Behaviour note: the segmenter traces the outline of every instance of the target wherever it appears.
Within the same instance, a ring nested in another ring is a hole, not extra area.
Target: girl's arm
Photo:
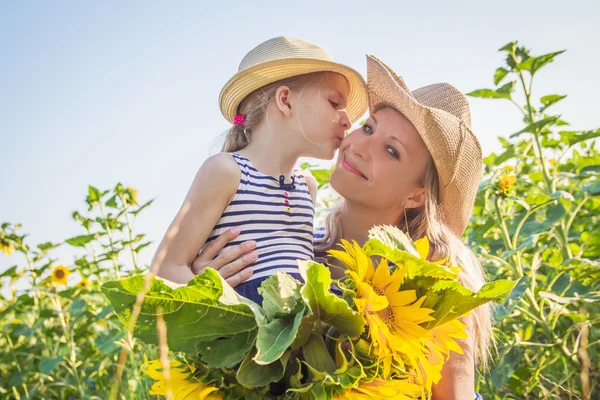
[[[231,156],[225,153],[219,153],[209,158],[200,168],[194,179],[182,206],[164,236],[152,260],[151,271],[161,277],[179,283],[186,283],[195,276],[190,267],[239,186],[241,171]]]

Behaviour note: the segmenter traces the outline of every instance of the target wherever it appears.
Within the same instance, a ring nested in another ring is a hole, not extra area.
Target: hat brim
[[[457,117],[443,110],[426,106],[415,99],[402,79],[384,63],[371,55],[367,55],[367,86],[369,97],[369,109],[372,114],[384,107],[390,107],[398,111],[412,123],[423,140],[432,157],[439,179],[440,202],[438,208],[442,220],[453,232],[459,236],[464,232],[471,214],[475,198],[477,186],[473,189],[468,180],[464,182],[456,177],[464,171],[460,171],[454,166],[459,164],[454,157],[461,157],[465,156],[475,159],[475,154],[481,154],[481,149],[479,143],[467,126]],[[471,135],[475,140],[465,140],[465,134]],[[449,148],[458,149],[454,154],[449,154]]]
[[[324,60],[305,58],[289,58],[262,63],[237,73],[225,84],[219,96],[220,109],[223,115],[228,121],[233,123],[239,104],[252,92],[268,84],[291,77],[317,72],[330,72],[339,73],[347,79],[349,86],[349,93],[346,110],[348,116],[352,123],[356,122],[366,112],[368,105],[365,79],[355,70],[345,65]]]

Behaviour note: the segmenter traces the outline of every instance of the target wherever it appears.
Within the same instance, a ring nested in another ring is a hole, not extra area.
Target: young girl
[[[224,117],[234,125],[227,133],[223,152],[209,158],[200,168],[181,208],[164,237],[153,259],[152,272],[159,268],[157,276],[179,283],[187,283],[197,272],[190,267],[201,249],[227,230],[233,228],[242,232],[236,240],[229,243],[224,250],[244,242],[253,247],[251,277],[235,288],[238,293],[260,303],[262,299],[257,290],[262,282],[277,271],[283,271],[301,280],[296,260],[313,258],[312,238],[316,184],[312,176],[292,170],[299,157],[331,159],[351,124],[365,112],[367,106],[366,85],[359,73],[333,61],[324,48],[304,41],[279,36],[263,43],[244,56],[238,71],[225,85],[220,94],[220,107]]]

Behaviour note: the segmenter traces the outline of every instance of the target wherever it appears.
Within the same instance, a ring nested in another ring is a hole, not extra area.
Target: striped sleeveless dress
[[[263,297],[257,291],[263,281],[278,271],[285,272],[302,282],[297,262],[299,260],[311,260],[313,256],[313,233],[314,205],[305,179],[302,173],[294,170],[293,181],[284,182],[283,176],[278,179],[259,172],[248,159],[236,153],[230,153],[240,168],[241,176],[237,191],[206,241],[206,245],[233,226],[241,229],[241,234],[233,241],[227,244],[225,248],[233,247],[249,240],[254,240],[259,257],[251,266],[255,272],[248,280],[235,287],[236,292],[260,305]]]

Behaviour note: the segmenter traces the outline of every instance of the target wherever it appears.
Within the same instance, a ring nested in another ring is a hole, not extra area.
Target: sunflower
[[[376,379],[369,382],[361,383],[358,387],[347,391],[343,394],[334,396],[334,400],[385,400],[389,399],[406,400],[412,400],[423,394],[420,386],[407,380],[384,380]]]
[[[86,278],[82,278],[80,282],[77,285],[77,287],[84,289],[88,289],[90,286],[90,281]]]
[[[138,200],[138,190],[130,186],[126,187],[123,191],[123,196],[124,202],[128,205],[133,205],[137,204]]]
[[[401,362],[401,358],[406,358],[411,366],[416,367],[419,360],[425,357],[423,340],[431,337],[430,333],[419,325],[425,322],[435,320],[431,315],[432,309],[422,307],[425,297],[417,299],[416,290],[399,290],[404,278],[404,268],[396,268],[392,274],[385,258],[379,264],[375,269],[373,262],[356,242],[352,244],[346,241],[341,242],[347,252],[335,251],[329,253],[349,266],[347,273],[356,287],[356,294],[354,301],[358,312],[362,314],[365,318],[369,335],[374,346],[374,352],[383,363],[385,377],[389,376],[391,364],[393,360]]]
[[[58,265],[53,269],[51,277],[51,281],[54,283],[66,285],[67,283],[68,277],[70,273],[66,266],[62,265]]]
[[[159,395],[166,396],[169,389],[172,394],[172,400],[205,400],[222,399],[222,397],[218,392],[218,388],[211,386],[207,386],[198,381],[188,380],[196,369],[191,365],[186,365],[174,360],[169,360],[170,385],[167,384],[163,371],[163,366],[160,360],[155,360],[149,361],[144,353],[144,363],[140,367],[141,371],[152,379],[156,381],[153,385],[149,392],[150,395]]]
[[[4,253],[5,255],[9,255],[13,253],[15,251],[15,247],[8,243],[0,242],[0,252]]]
[[[501,191],[505,194],[508,194],[515,183],[516,182],[516,178],[515,176],[504,173],[498,182],[498,186]]]

